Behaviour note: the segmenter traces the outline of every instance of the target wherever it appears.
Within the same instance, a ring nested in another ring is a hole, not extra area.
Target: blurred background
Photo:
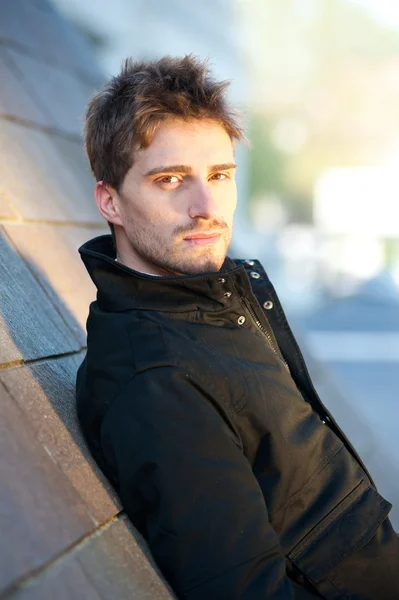
[[[115,0],[111,3],[100,0],[53,0],[53,4],[90,40],[106,77],[118,72],[123,57],[142,58],[189,53],[210,58],[216,77],[233,80],[229,91],[232,103],[244,112],[249,145],[237,148],[239,200],[231,255],[262,259],[287,311],[291,324],[300,338],[321,395],[364,458],[377,481],[390,498],[399,498],[399,476],[394,478],[391,468],[399,470],[399,132],[399,5],[391,0],[211,0],[195,3],[182,0]]]
[[[145,544],[125,514],[114,491],[95,464],[82,437],[75,411],[75,374],[86,353],[86,318],[96,291],[78,255],[79,246],[91,238],[109,231],[93,200],[94,181],[84,154],[81,135],[86,104],[91,94],[118,70],[124,57],[145,58],[189,53],[209,58],[216,78],[231,80],[230,101],[244,113],[248,144],[237,146],[239,204],[230,256],[261,259],[281,298],[320,396],[361,456],[382,494],[392,503],[391,520],[399,533],[399,2],[389,0],[115,0],[0,0],[0,533],[0,600],[126,600],[171,600],[173,596],[159,573]]]

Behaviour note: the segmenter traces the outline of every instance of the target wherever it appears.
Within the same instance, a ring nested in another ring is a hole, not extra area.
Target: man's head
[[[225,100],[226,82],[214,82],[205,64],[190,56],[179,59],[167,57],[151,62],[133,62],[127,59],[120,74],[112,79],[91,101],[87,110],[85,132],[86,148],[92,170],[97,180],[95,196],[99,210],[109,223],[114,236],[119,260],[136,270],[157,274],[188,274],[221,269],[231,239],[233,216],[236,204],[234,141],[242,139],[242,132]]]

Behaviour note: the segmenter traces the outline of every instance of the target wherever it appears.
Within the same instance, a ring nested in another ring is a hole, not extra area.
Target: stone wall
[[[0,4],[0,479],[0,600],[71,600],[165,599],[172,597],[156,570],[145,546],[126,518],[112,489],[93,463],[82,439],[75,416],[74,401],[75,373],[85,353],[85,323],[89,304],[96,296],[76,249],[87,239],[108,231],[95,206],[93,198],[93,183],[82,148],[81,127],[87,99],[103,79],[85,39],[43,0],[3,0]]]

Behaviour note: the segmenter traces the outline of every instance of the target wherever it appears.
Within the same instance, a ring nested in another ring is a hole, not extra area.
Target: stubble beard
[[[196,230],[211,231],[210,227],[201,229],[197,224],[189,227],[177,227],[173,232],[171,238],[165,239],[156,230],[144,231],[131,225],[127,234],[130,243],[135,252],[141,256],[148,263],[156,267],[166,276],[193,275],[208,272],[215,272],[219,271],[224,262],[231,240],[232,232],[224,222],[218,229],[223,229],[222,238],[215,246],[195,246],[189,247],[189,243],[183,241],[184,235]]]

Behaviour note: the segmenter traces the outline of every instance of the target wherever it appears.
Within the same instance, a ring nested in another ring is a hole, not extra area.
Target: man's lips
[[[222,235],[221,232],[213,232],[211,233],[197,233],[186,236],[183,240],[196,245],[211,245],[217,243]]]

